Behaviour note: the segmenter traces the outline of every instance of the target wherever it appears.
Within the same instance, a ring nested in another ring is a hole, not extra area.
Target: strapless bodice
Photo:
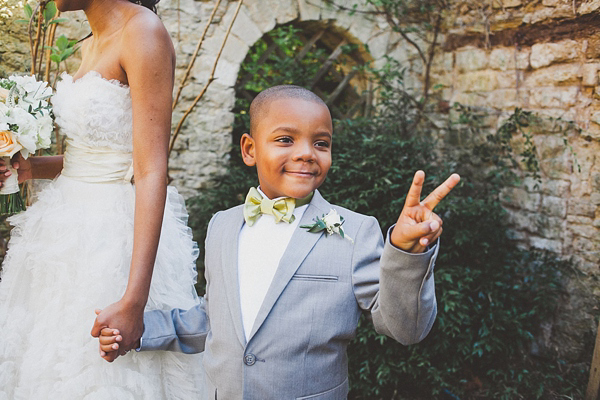
[[[56,92],[52,98],[53,108],[57,124],[60,128],[60,132],[76,143],[91,147],[101,147],[113,149],[122,152],[132,152],[132,107],[129,87],[115,80],[108,80],[104,78],[96,71],[91,71],[75,81],[70,75],[63,73],[62,79],[57,85]]]

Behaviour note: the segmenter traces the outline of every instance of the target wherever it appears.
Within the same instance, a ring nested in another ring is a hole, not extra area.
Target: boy
[[[169,350],[190,353],[203,351],[209,399],[346,399],[348,391],[346,347],[354,335],[361,312],[369,312],[377,331],[408,345],[422,340],[430,330],[436,315],[433,268],[439,245],[426,249],[440,236],[442,221],[431,210],[461,179],[455,174],[420,203],[420,195],[425,173],[417,171],[397,224],[389,231],[385,247],[377,220],[330,204],[316,190],[323,182],[331,165],[332,123],[328,108],[321,99],[308,90],[293,86],[277,86],[261,92],[250,106],[251,130],[241,138],[243,161],[250,166],[256,165],[260,184],[259,190],[251,189],[244,205],[217,213],[212,219],[207,230],[205,273],[207,284],[205,301],[191,310],[153,311],[145,314],[141,350]],[[101,354],[111,362],[117,355],[119,338],[117,329],[102,329],[100,340]],[[96,321],[95,335],[103,328],[102,321]]]

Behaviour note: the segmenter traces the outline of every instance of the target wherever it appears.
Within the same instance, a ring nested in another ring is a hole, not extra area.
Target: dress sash
[[[106,147],[89,146],[75,140],[67,138],[67,147],[64,156],[62,175],[74,179],[91,183],[131,183],[133,176],[133,160],[132,153],[120,151]]]

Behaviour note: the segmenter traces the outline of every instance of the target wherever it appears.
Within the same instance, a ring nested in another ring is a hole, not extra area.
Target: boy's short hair
[[[252,135],[256,128],[258,122],[264,114],[269,103],[276,99],[285,98],[293,98],[316,102],[328,108],[325,102],[321,98],[311,91],[303,87],[292,85],[280,85],[271,87],[260,92],[254,99],[251,104],[249,109],[250,123],[250,135]]]

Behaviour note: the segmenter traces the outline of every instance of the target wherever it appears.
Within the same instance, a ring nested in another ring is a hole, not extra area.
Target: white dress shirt
[[[244,332],[247,340],[249,339],[255,320],[276,272],[280,261],[298,224],[308,205],[304,205],[294,209],[295,220],[290,224],[283,221],[276,223],[272,215],[264,214],[250,227],[245,222],[239,234],[238,251],[238,271],[241,309]],[[261,195],[265,196],[263,192],[258,189]]]

